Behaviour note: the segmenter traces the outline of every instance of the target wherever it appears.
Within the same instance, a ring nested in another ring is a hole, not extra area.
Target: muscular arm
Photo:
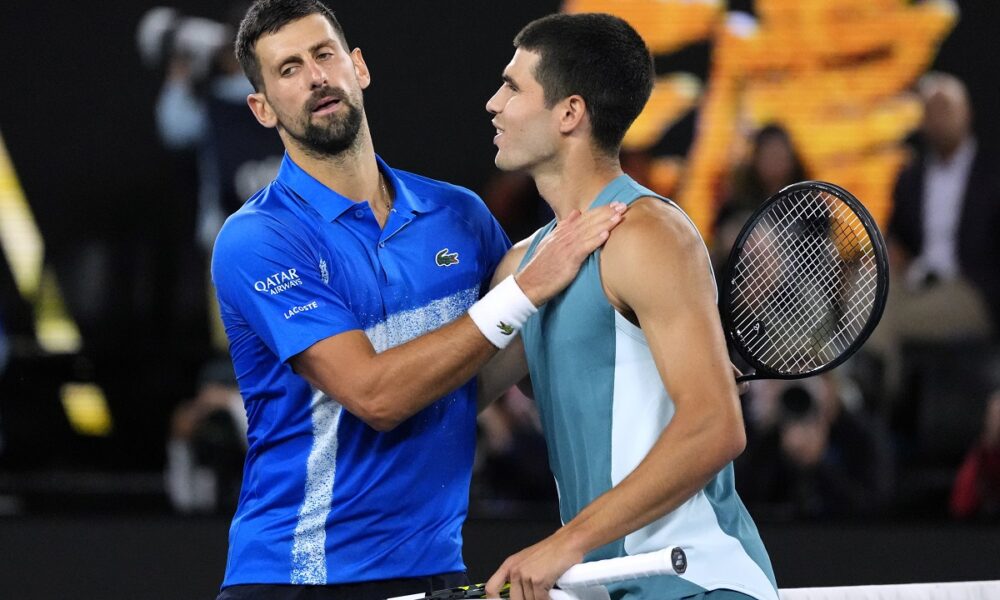
[[[675,405],[676,413],[646,457],[627,478],[580,513],[567,527],[580,539],[585,552],[621,537],[672,511],[702,488],[724,466],[741,453],[746,443],[741,411],[716,304],[714,284],[701,239],[680,212],[658,200],[646,199],[637,202],[628,222],[603,253],[602,275],[613,300],[632,310],[643,329],[664,385]]]
[[[293,368],[314,386],[334,398],[350,412],[377,430],[389,430],[445,394],[466,382],[498,350],[481,333],[470,317],[466,314],[439,329],[378,354],[363,331],[353,330],[321,340],[292,359]]]
[[[676,407],[674,416],[643,461],[624,480],[590,504],[554,535],[508,559],[489,583],[494,591],[507,579],[525,591],[512,597],[537,597],[551,586],[557,577],[589,551],[631,533],[680,506],[744,449],[745,437],[738,398],[715,302],[715,290],[703,245],[696,232],[680,212],[656,199],[642,199],[633,204],[625,221],[603,249],[601,270],[607,295],[620,311],[634,316],[643,329],[664,384]]]
[[[291,359],[292,367],[313,385],[341,403],[346,409],[374,428],[382,431],[389,430],[471,378],[497,351],[467,314],[448,325],[381,353],[377,353],[364,333],[355,329],[321,340]],[[571,282],[584,259],[607,239],[608,233],[620,220],[620,208],[604,207],[564,220],[541,245],[529,264],[517,276],[517,282],[529,299],[538,307]]]

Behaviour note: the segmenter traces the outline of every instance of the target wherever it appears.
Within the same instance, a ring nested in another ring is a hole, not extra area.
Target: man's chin
[[[498,152],[494,159],[494,163],[497,168],[503,171],[514,171],[519,170],[519,166],[513,163],[508,159],[502,156],[500,152]]]

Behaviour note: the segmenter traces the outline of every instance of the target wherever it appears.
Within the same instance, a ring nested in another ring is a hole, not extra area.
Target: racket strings
[[[805,263],[805,268],[798,275],[800,282],[796,289],[789,290],[786,283],[781,293],[771,296],[771,302],[768,308],[772,313],[783,314],[785,318],[780,323],[778,335],[786,338],[792,335],[794,331],[802,331],[806,323],[816,323],[817,327],[810,335],[814,338],[829,337],[822,318],[831,311],[830,301],[834,295],[837,280],[831,276],[831,266],[835,266],[832,248],[827,248],[829,255],[825,260],[814,260],[810,263]],[[817,233],[814,222],[811,226],[812,231],[808,231],[794,243],[779,246],[785,255],[794,253],[812,255],[824,249],[803,247],[802,240],[816,239]],[[766,360],[773,361],[778,348],[774,346],[770,355],[765,356]],[[755,348],[759,353],[761,343]]]
[[[790,290],[786,283],[781,286],[778,293],[767,295],[768,302],[764,310],[766,314],[783,316],[778,320],[771,320],[770,324],[777,324],[776,338],[787,340],[796,337],[808,339],[822,338],[823,319],[830,309],[823,300],[832,295],[831,290],[835,282],[831,281],[829,266],[820,264],[814,260],[812,264],[805,265],[803,271],[798,274],[802,282],[812,281],[811,286],[799,285],[797,289]],[[755,354],[762,354],[763,361],[774,364],[781,356],[782,346],[773,344],[766,353],[763,347],[776,336],[771,335],[759,338],[752,349]],[[800,253],[815,253],[815,249],[802,248],[800,244],[778,244],[783,258]],[[817,329],[811,332],[805,329],[811,324]],[[787,368],[801,367],[805,365],[792,365]],[[818,298],[818,301],[808,302],[813,298]]]
[[[835,263],[835,255],[830,244],[826,244],[827,260],[814,261],[810,264],[806,262],[807,268],[799,273],[799,279],[804,282],[818,276],[822,278],[806,288],[800,285],[796,293],[800,296],[798,305],[791,301],[788,293],[771,296],[771,310],[785,313],[784,327],[779,329],[779,336],[788,337],[796,327],[800,328],[803,320],[816,322],[818,317],[821,326],[823,315],[830,311],[829,301],[834,295],[834,288],[838,283],[837,279],[830,278],[830,265]],[[812,220],[810,230],[804,232],[804,236],[792,239],[799,242],[777,246],[787,254],[791,252],[816,254],[817,248],[804,248],[801,240],[822,239],[817,237],[816,224],[816,214],[814,210],[809,216]],[[829,327],[817,329],[812,335],[820,339],[830,337]],[[815,303],[811,312],[799,311],[791,311],[791,318],[787,318],[791,310],[808,304],[809,299]],[[790,368],[801,368],[808,366],[800,358],[800,362],[790,366]],[[766,359],[773,361],[776,357],[773,351]],[[828,219],[830,215],[822,213],[820,216]],[[755,350],[760,350],[760,343]],[[811,296],[806,299],[801,296]],[[827,358],[821,355],[820,359]],[[778,303],[773,303],[776,298]]]
[[[862,222],[848,205],[832,194],[808,189],[791,195],[774,205],[756,224],[738,256],[734,271],[732,299],[732,320],[737,332],[759,331],[744,341],[748,350],[764,364],[780,373],[792,374],[810,371],[832,361],[853,342],[867,322],[874,305],[878,284],[877,265],[872,242]]]
[[[856,329],[852,331],[851,324],[855,322],[850,309],[837,316],[837,311],[842,308],[835,301],[843,298],[841,290],[844,284],[845,265],[839,260],[839,249],[844,243],[853,241],[844,238],[853,230],[840,228],[834,230],[833,248],[827,263],[822,265],[818,259],[799,279],[807,282],[810,276],[821,278],[799,294],[811,293],[813,298],[802,298],[803,304],[812,306],[812,312],[798,310],[795,315],[801,317],[798,322],[790,323],[786,334],[791,334],[794,327],[799,330],[809,322],[818,323],[811,337],[820,345],[814,349],[814,356],[818,364],[810,365],[804,354],[797,362],[793,362],[788,368],[799,371],[821,365],[833,360],[848,346],[866,322],[862,320]],[[842,222],[841,215],[830,215],[835,223]],[[772,352],[771,360],[776,359],[778,352]],[[836,316],[848,318],[837,321]],[[810,235],[818,234],[813,230]]]
[[[765,220],[766,227],[754,231],[765,243],[764,248],[768,247],[767,241],[769,237],[774,240],[770,248],[778,251],[773,253],[766,252],[757,254],[758,260],[752,261],[743,268],[744,273],[757,271],[775,273],[775,263],[785,264],[789,258],[800,254],[803,250],[791,237],[773,236],[774,231],[787,230],[787,220],[794,215],[790,213],[777,222],[769,222]],[[771,294],[766,296],[767,301],[766,312],[773,314],[779,314],[789,311],[797,306],[787,294]],[[828,270],[821,270],[821,266],[817,260],[802,264],[804,272],[799,274],[801,279],[807,276],[821,276],[828,274]],[[761,287],[754,278],[745,276],[744,280],[752,291],[757,292],[761,291]],[[755,307],[750,304],[746,304],[744,308],[749,311]],[[774,258],[774,253],[778,255],[777,259]],[[766,261],[768,265],[761,265]],[[744,315],[740,314],[738,318]]]

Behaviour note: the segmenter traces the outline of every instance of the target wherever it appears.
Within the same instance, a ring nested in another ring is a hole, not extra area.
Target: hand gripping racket
[[[657,575],[681,575],[687,570],[687,558],[683,548],[671,546],[659,551],[578,564],[567,570],[557,581],[557,589],[552,590],[550,594],[553,600],[587,600],[601,598],[608,598],[607,591],[600,587],[605,584]],[[425,594],[417,594],[392,598],[388,600],[462,600],[486,598],[485,583]],[[501,592],[502,599],[509,597],[507,585]]]
[[[841,364],[863,344],[881,319],[888,291],[888,264],[885,244],[873,218],[853,195],[834,184],[807,180],[787,187],[768,199],[747,221],[733,246],[721,287],[721,307],[724,330],[737,351],[756,371],[738,378],[740,382],[753,379],[798,379],[822,373]]]

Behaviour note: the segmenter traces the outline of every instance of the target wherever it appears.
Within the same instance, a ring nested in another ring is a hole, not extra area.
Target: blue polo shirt
[[[253,583],[333,584],[427,575],[465,570],[461,555],[461,529],[466,513],[475,439],[475,382],[468,382],[387,433],[375,431],[292,371],[289,359],[320,340],[350,330],[363,330],[379,352],[434,330],[463,314],[488,287],[493,270],[511,244],[482,201],[468,190],[388,167],[379,157],[378,164],[395,191],[394,207],[383,230],[365,202],[355,202],[334,192],[303,171],[286,154],[277,178],[228,219],[216,240],[212,270],[230,351],[248,416],[248,451],[240,500],[231,526],[228,562],[223,586]]]

